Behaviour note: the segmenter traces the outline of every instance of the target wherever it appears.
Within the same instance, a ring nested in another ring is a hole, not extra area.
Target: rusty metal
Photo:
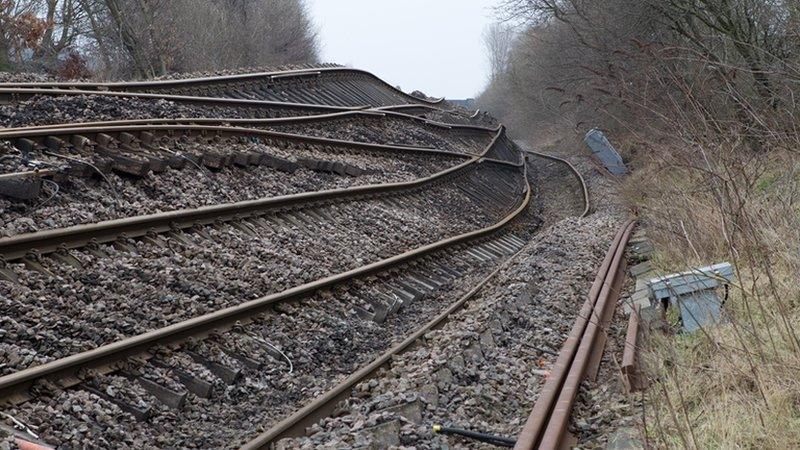
[[[61,96],[98,95],[126,98],[134,98],[168,100],[173,102],[212,106],[290,110],[301,112],[303,115],[258,119],[208,118],[185,118],[171,119],[165,118],[99,122],[82,122],[82,126],[119,123],[169,123],[205,121],[218,122],[228,122],[233,121],[270,123],[303,122],[339,117],[366,115],[391,115],[446,129],[452,128],[479,131],[496,132],[500,126],[490,127],[471,124],[456,124],[437,121],[401,112],[407,106],[411,106],[425,110],[439,110],[435,107],[426,105],[397,105],[377,108],[338,106],[257,100],[211,97],[202,97],[181,95],[132,92],[102,91],[91,91],[68,89],[6,88],[0,87],[0,105],[3,98],[9,99],[22,100],[39,95]],[[24,127],[28,129],[69,127],[79,125],[75,124],[58,124]],[[22,128],[6,128],[6,130],[14,130]]]
[[[295,111],[305,114],[311,112],[324,113],[354,111],[368,108],[368,106],[340,106],[317,104],[229,98],[192,96],[188,95],[139,92],[107,91],[35,87],[5,87],[9,85],[0,83],[0,104],[7,104],[13,102],[27,100],[35,96],[66,96],[99,95],[120,98],[138,98],[150,100],[165,100],[182,103],[204,106],[249,107],[290,111]]]
[[[226,329],[239,321],[245,320],[264,311],[275,303],[298,299],[324,288],[328,288],[354,278],[374,274],[432,254],[436,252],[486,236],[499,230],[520,214],[529,203],[531,194],[526,176],[523,192],[524,196],[517,208],[498,222],[490,226],[449,238],[338,274],[288,289],[283,291],[174,324],[169,326],[47,363],[0,377],[0,400],[14,402],[25,401],[27,388],[39,380],[55,380],[68,379],[79,380],[78,373],[81,369],[98,369],[113,370],[116,364],[131,356],[145,354],[148,349],[156,345],[176,345],[191,337],[202,337],[213,331]]]
[[[461,153],[422,147],[370,143],[302,135],[261,129],[212,125],[175,124],[153,125],[109,125],[83,126],[79,124],[71,124],[67,127],[44,128],[32,127],[13,129],[0,129],[0,140],[43,138],[57,138],[69,143],[72,136],[116,133],[147,132],[151,133],[158,132],[213,132],[222,136],[229,135],[235,135],[258,136],[308,144],[333,145],[344,146],[373,151],[401,151],[443,155],[466,156]],[[126,124],[131,121],[122,121]]]
[[[130,238],[143,236],[149,233],[164,233],[179,229],[187,229],[199,224],[213,223],[222,220],[247,217],[267,209],[293,206],[313,202],[347,198],[356,198],[366,195],[376,195],[416,189],[431,184],[481,162],[480,156],[426,177],[411,181],[370,185],[295,194],[182,210],[159,213],[43,231],[0,238],[0,254],[7,262],[19,259],[34,251],[43,254],[62,249],[71,249],[85,246],[91,242],[98,243],[113,242],[123,235]],[[499,133],[492,142],[497,140]]]
[[[271,208],[296,206],[313,202],[347,198],[360,198],[366,195],[381,195],[417,189],[441,181],[445,177],[456,174],[470,167],[483,163],[492,163],[520,167],[512,163],[501,161],[495,161],[476,156],[462,163],[429,176],[412,181],[371,185],[304,193],[219,205],[139,216],[24,234],[0,238],[0,254],[7,262],[23,258],[34,250],[41,255],[61,249],[71,249],[85,246],[90,243],[102,243],[115,241],[121,236],[132,238],[146,235],[150,233],[161,233],[190,228],[198,224],[205,224],[237,218],[244,218]],[[503,135],[502,129],[481,154],[486,154]]]
[[[643,388],[642,382],[638,368],[637,352],[638,348],[638,338],[640,323],[640,307],[637,305],[632,308],[626,332],[626,338],[622,358],[621,371],[625,388],[628,393],[635,392]]]
[[[256,137],[269,140],[273,139],[302,144],[333,146],[362,151],[399,152],[448,156],[458,158],[468,158],[473,155],[444,150],[404,145],[378,144],[302,135],[258,129],[216,125],[176,124],[148,125],[140,124],[148,121],[135,120],[131,121],[117,121],[112,125],[101,122],[94,127],[87,124],[77,125],[30,127],[0,130],[0,140],[7,140],[27,152],[42,150],[47,153],[71,146],[103,156],[111,164],[107,168],[138,176],[145,176],[149,171],[163,172],[167,166],[177,169],[184,167],[187,160],[171,153],[148,145],[148,149],[130,147],[129,143],[134,140],[151,142],[156,136],[180,133],[191,133],[201,136],[205,133],[222,136]],[[5,191],[14,198],[20,183],[38,182],[38,178],[54,176],[58,171],[46,169],[18,173],[0,174],[0,183]],[[245,166],[251,163],[262,164],[270,157],[266,154],[240,155],[225,155],[205,153],[202,158],[202,164],[215,168],[220,168],[231,163]],[[91,163],[78,163],[72,158],[69,173],[80,176],[82,167]],[[119,148],[112,149],[105,146],[114,139],[114,134],[120,143]],[[92,141],[93,137],[98,145],[91,145]],[[90,170],[85,175],[93,174]]]
[[[139,125],[138,121],[117,121],[115,125],[100,124],[96,126],[70,125],[63,127],[31,127],[0,130],[0,140],[12,141],[14,145],[26,152],[41,150],[48,151],[59,151],[63,148],[72,147],[103,156],[110,160],[112,169],[143,177],[150,171],[162,173],[167,167],[180,168],[186,164],[185,158],[180,158],[169,152],[147,145],[147,149],[130,147],[130,143],[135,140],[151,144],[156,137],[169,137],[179,133],[200,136],[209,135],[213,137],[252,137],[269,140],[273,139],[300,144],[307,144],[340,147],[362,151],[400,152],[468,158],[473,155],[445,150],[404,145],[369,143],[303,135],[251,128],[187,124]],[[232,163],[242,165],[250,164],[251,157],[243,159],[241,155],[224,155],[208,152],[203,154],[202,163],[213,168],[219,168]],[[116,138],[120,143],[119,148],[112,149],[105,146]],[[38,176],[53,175],[53,172],[39,171]],[[268,156],[263,153],[260,162]],[[10,178],[17,178],[17,175],[6,175]]]
[[[581,187],[584,205],[584,209],[580,217],[586,217],[590,211],[590,199],[587,185],[583,176],[572,163],[565,159],[544,153],[529,150],[525,150],[527,153],[544,158],[556,161],[565,164],[577,179]]]
[[[31,83],[1,83],[0,87],[11,88],[74,89],[92,91],[96,94],[103,94],[107,91],[131,91],[197,88],[203,86],[227,83],[278,80],[289,78],[316,77],[332,74],[336,75],[361,76],[369,78],[376,82],[387,90],[407,100],[412,104],[433,105],[443,104],[443,98],[433,101],[412,96],[400,90],[369,72],[357,69],[338,67],[325,67],[327,68],[306,69],[252,73],[184,79],[146,81],[134,82],[118,82],[96,83],[71,82]]]
[[[388,364],[393,356],[400,354],[422,337],[425,333],[442,325],[449,316],[460,309],[519,254],[519,250],[482,280],[468,292],[433,319],[416,330],[404,340],[397,344],[329,390],[266,431],[242,446],[242,450],[266,449],[272,443],[285,437],[298,436],[303,434],[306,427],[327,416],[332,412],[336,404],[348,395],[351,389],[360,382],[371,377],[380,368]],[[522,203],[502,221],[495,225],[498,229],[518,216],[529,205],[531,198],[531,191],[527,176],[527,170],[525,169],[526,196]]]
[[[493,134],[499,130],[499,126],[494,128],[463,124],[451,124],[429,120],[421,117],[397,112],[369,110],[343,111],[331,113],[273,118],[227,118],[223,117],[211,118],[159,118],[104,121],[81,122],[65,124],[53,124],[2,129],[6,132],[11,132],[27,130],[47,130],[68,128],[143,125],[216,125],[235,126],[244,128],[289,125],[304,123],[330,121],[345,118],[378,117],[392,116],[400,119],[418,122],[421,126],[426,127],[441,133],[458,132],[462,134],[473,133],[480,133]],[[406,146],[399,144],[392,144],[396,146]]]
[[[586,378],[592,381],[596,381],[599,372],[604,350],[608,337],[605,331],[609,329],[612,321],[616,305],[616,301],[611,301],[606,303],[605,308],[600,313],[599,322],[601,331],[597,336],[594,348],[589,360],[586,372]],[[614,300],[618,299],[621,294],[625,279],[624,275],[627,265],[624,257],[618,266],[609,294]]]
[[[544,449],[558,449],[562,444],[572,406],[580,384],[584,377],[591,353],[595,346],[599,321],[609,301],[611,288],[617,275],[626,245],[634,225],[634,221],[627,221],[617,233],[600,267],[586,299],[548,377],[542,389],[531,413],[518,438],[515,448],[519,450]]]
[[[477,294],[483,287],[490,280],[513,260],[519,252],[517,252],[504,263],[485,278],[481,282],[442,313],[367,365],[358,370],[336,386],[303,407],[241,447],[242,450],[266,449],[273,443],[283,438],[303,435],[306,428],[321,419],[328,416],[334,409],[337,403],[345,398],[353,387],[374,375],[378,369],[390,363],[392,357],[403,352],[430,330],[441,326],[451,314],[462,308],[464,304]],[[584,179],[574,166],[566,160],[549,155],[536,152],[529,152],[536,155],[566,164],[575,174],[581,185],[584,196],[585,208],[580,217],[585,217],[589,210],[589,201],[588,192]],[[530,189],[528,184],[528,196],[525,201],[530,202]]]

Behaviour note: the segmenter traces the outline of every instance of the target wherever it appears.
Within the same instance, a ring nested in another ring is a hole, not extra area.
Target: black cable
[[[94,170],[109,186],[117,199],[121,198],[118,192],[113,184],[107,176],[95,165],[80,158],[64,155],[48,151],[44,151],[44,154],[64,159],[86,165]]]
[[[434,433],[439,433],[449,435],[454,435],[473,439],[479,441],[502,447],[512,447],[516,444],[516,439],[509,438],[487,434],[485,433],[462,429],[456,428],[446,427],[436,424],[432,427]]]
[[[59,185],[55,182],[47,179],[43,179],[43,184],[49,184],[53,191],[48,198],[42,201],[35,205],[33,209],[37,209],[45,204],[54,198],[58,193],[60,189]]]

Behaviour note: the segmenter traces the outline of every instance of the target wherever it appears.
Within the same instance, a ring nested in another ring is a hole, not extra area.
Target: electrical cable
[[[163,146],[159,146],[158,149],[166,152],[174,156],[179,157],[184,159],[197,168],[207,179],[213,183],[217,184],[217,180],[213,178],[210,171],[204,167],[198,164],[194,161],[183,154],[179,152],[172,151]],[[229,192],[223,191],[227,198],[231,202],[235,201]]]
[[[71,161],[86,165],[90,167],[96,171],[108,184],[117,199],[121,198],[120,197],[119,193],[111,182],[101,170],[93,164],[92,164],[81,159],[48,151],[45,151],[44,154],[65,159]]]
[[[245,333],[249,336],[256,341],[260,343],[268,346],[277,352],[280,353],[287,362],[289,366],[288,374],[292,374],[293,370],[293,364],[291,360],[285,353],[275,346],[271,344],[265,340],[251,333]]]
[[[57,195],[60,190],[59,184],[51,180],[46,179],[42,179],[43,183],[52,185],[53,191],[48,198],[38,203],[33,209],[37,209],[45,204],[51,200]]]
[[[479,441],[502,447],[512,447],[516,444],[516,439],[509,438],[468,430],[458,428],[446,427],[435,423],[432,428],[433,432],[448,435],[454,435],[473,439]]]

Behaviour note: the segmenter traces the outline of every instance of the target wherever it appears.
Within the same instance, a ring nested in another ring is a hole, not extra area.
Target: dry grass
[[[730,322],[687,335],[653,332],[642,355],[653,384],[646,394],[648,443],[657,448],[749,448],[766,449],[800,448],[800,308],[800,285],[797,281],[800,265],[800,194],[798,187],[800,164],[795,153],[784,151],[756,153],[742,147],[739,141],[722,137],[701,142],[687,139],[647,150],[647,160],[638,161],[641,168],[625,184],[626,197],[638,210],[649,235],[658,250],[654,265],[665,273],[727,260],[734,265],[737,278],[725,306]]]

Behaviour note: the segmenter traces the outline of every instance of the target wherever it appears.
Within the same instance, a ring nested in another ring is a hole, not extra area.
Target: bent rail
[[[580,217],[586,217],[590,211],[590,202],[588,188],[584,178],[582,175],[572,163],[565,159],[551,155],[539,152],[528,150],[524,151],[530,154],[565,164],[577,179],[581,187],[584,205],[584,209]]]
[[[429,176],[411,181],[370,185],[295,194],[248,201],[132,217],[19,235],[0,239],[0,254],[6,262],[21,258],[32,252],[48,253],[61,249],[79,248],[93,242],[101,243],[115,240],[121,236],[138,237],[152,232],[161,233],[177,229],[189,228],[195,224],[210,223],[221,219],[246,216],[265,209],[339,198],[390,193],[427,185],[483,161],[494,162],[479,155],[471,158],[467,161]],[[409,151],[440,154],[444,151],[357,143],[356,147],[397,151]],[[279,133],[282,138],[287,136],[307,142],[351,143],[347,142]],[[80,132],[86,134],[84,129],[59,129],[55,130],[35,130],[34,136],[50,135],[54,132]],[[487,153],[503,134],[498,132],[482,154]],[[99,127],[91,130],[112,130],[120,127]],[[451,156],[469,157],[463,154],[443,152]],[[200,127],[227,130],[233,130],[225,127]],[[0,139],[8,139],[7,135],[0,131]],[[21,134],[30,138],[30,132]],[[18,133],[10,133],[15,137],[20,137]],[[260,130],[241,129],[248,132]],[[130,130],[130,126],[123,129]]]
[[[323,76],[330,74],[339,75],[364,76],[371,79],[389,91],[413,103],[428,105],[443,105],[443,98],[434,101],[415,97],[398,89],[370,72],[358,69],[339,67],[324,67],[322,68],[288,70],[282,71],[250,73],[194,78],[129,82],[111,82],[95,83],[73,82],[29,83],[1,83],[0,87],[11,88],[39,88],[62,89],[78,89],[90,91],[113,90],[131,91],[152,90],[171,90],[189,88],[197,88],[207,85],[238,82],[273,81]]]
[[[97,369],[101,367],[111,367],[128,357],[142,353],[156,345],[168,345],[180,343],[193,336],[201,336],[213,330],[219,330],[264,311],[273,304],[297,299],[317,291],[357,277],[373,274],[466,242],[485,236],[502,228],[523,211],[530,201],[531,192],[526,176],[523,191],[524,197],[517,208],[498,222],[487,227],[455,236],[350,270],[246,302],[109,344],[87,351],[16,372],[0,378],[0,401],[10,401],[23,397],[28,388],[38,380],[49,379],[74,378],[80,369]],[[457,167],[464,167],[482,162],[479,156]],[[499,132],[492,143],[501,137]],[[450,168],[448,173],[459,168]],[[484,153],[489,152],[490,144]]]
[[[329,390],[269,429],[243,445],[242,450],[266,449],[274,442],[282,438],[299,435],[307,425],[329,413],[331,408],[358,383],[367,378],[384,365],[394,356],[401,353],[419,339],[426,333],[445,321],[451,314],[462,308],[464,304],[474,296],[520,252],[517,252],[509,257],[505,262],[486,277],[477,285],[444,311],[415,331],[405,339],[394,346]],[[498,230],[516,218],[529,206],[531,199],[531,190],[527,175],[527,168],[523,168],[523,174],[525,181],[525,197],[517,208],[499,222],[482,230],[487,234]]]

